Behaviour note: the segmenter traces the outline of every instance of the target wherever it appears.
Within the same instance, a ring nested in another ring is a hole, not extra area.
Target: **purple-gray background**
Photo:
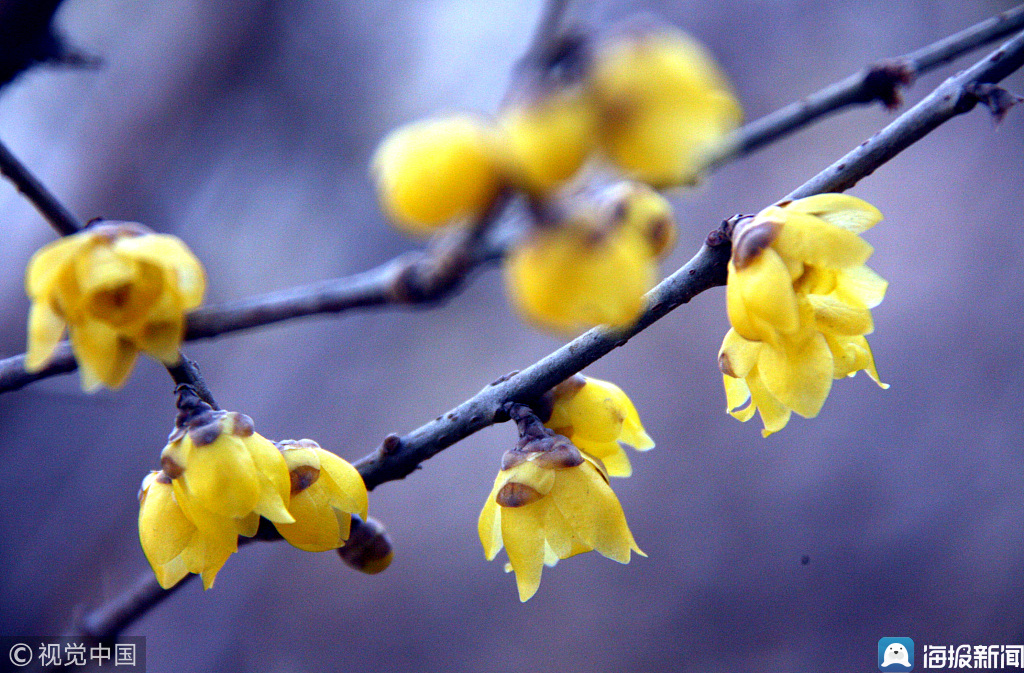
[[[871,340],[888,392],[861,376],[837,383],[821,415],[762,441],[756,420],[744,426],[726,415],[715,355],[727,326],[722,289],[708,291],[587,371],[620,384],[633,398],[658,448],[634,460],[635,476],[614,483],[645,558],[623,566],[590,553],[545,571],[539,594],[523,606],[499,561],[485,563],[474,526],[502,453],[515,439],[510,426],[493,427],[440,454],[407,480],[382,486],[371,495],[371,512],[387,524],[398,550],[387,573],[370,578],[345,568],[333,553],[310,555],[283,544],[251,545],[229,560],[210,592],[192,584],[130,630],[148,637],[149,670],[388,671],[590,670],[595,671],[872,671],[879,637],[908,635],[921,644],[995,644],[1024,642],[1024,475],[1022,399],[1024,115],[1016,109],[998,129],[982,110],[952,121],[865,180],[852,192],[881,208],[887,220],[866,235],[877,251],[869,264],[892,282]],[[355,272],[418,245],[385,225],[365,169],[376,142],[392,127],[418,117],[455,110],[493,111],[540,12],[534,1],[340,2],[67,0],[58,19],[68,36],[106,63],[99,72],[35,69],[0,94],[0,135],[78,215],[136,220],[183,238],[207,265],[210,303]],[[497,376],[535,361],[558,345],[511,314],[494,270],[475,276],[466,291],[440,308],[315,318],[189,345],[222,406],[253,415],[259,432],[273,438],[308,437],[354,461],[390,432],[406,432],[460,402]],[[0,633],[59,634],[74,617],[125,587],[147,568],[136,538],[137,484],[155,466],[173,417],[171,383],[158,364],[145,360],[121,392],[83,395],[74,376],[52,380],[0,397]],[[1007,1],[720,2],[598,2],[587,19],[605,23],[641,7],[658,11],[708,44],[731,77],[751,119],[884,57],[905,53],[1011,6]],[[722,217],[758,209],[777,199],[866,138],[893,117],[875,107],[842,114],[717,172],[700,190],[676,196],[681,241],[664,270],[680,265]],[[24,351],[23,268],[30,254],[54,235],[8,184],[0,184],[0,358]],[[913,103],[967,60],[918,81],[907,96]],[[1024,80],[1018,73],[1006,83],[1020,93]]]

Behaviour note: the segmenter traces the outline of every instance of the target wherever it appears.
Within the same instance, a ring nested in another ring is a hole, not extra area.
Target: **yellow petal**
[[[560,471],[555,487],[549,496],[572,527],[575,535],[585,544],[607,557],[622,563],[628,563],[631,549],[640,552],[628,528],[623,511],[614,493],[596,468],[587,461],[578,467]]]
[[[873,323],[870,311],[866,308],[862,308],[848,305],[832,295],[809,295],[807,298],[813,308],[816,326],[819,330],[839,335],[861,335],[871,333],[873,329]]]
[[[749,336],[733,318],[733,303],[741,300],[747,313],[752,317],[759,318],[781,333],[791,333],[799,327],[799,316],[796,299],[788,269],[774,249],[768,248],[755,257],[741,270],[734,270],[735,266],[730,263],[727,291],[727,298],[730,320],[737,331],[748,339],[763,340],[760,336],[764,330],[755,328]]]
[[[836,273],[836,280],[835,293],[840,299],[848,304],[868,308],[873,308],[880,304],[886,293],[888,282],[867,266],[862,265],[843,269]]]
[[[787,424],[792,412],[769,392],[762,381],[758,371],[756,367],[747,378],[746,382],[751,394],[752,406],[757,409],[763,424],[762,436],[766,437],[782,429]]]
[[[556,506],[546,506],[545,511],[544,527],[547,545],[559,560],[592,550],[574,535],[572,527]]]
[[[186,564],[182,555],[179,555],[162,565],[152,567],[155,576],[160,586],[164,589],[170,589],[183,579],[189,572]]]
[[[25,287],[27,295],[34,300],[48,296],[57,280],[58,275],[66,271],[69,263],[79,252],[83,247],[91,242],[88,234],[83,233],[62,238],[52,242],[37,251],[32,257],[27,265],[25,281]]]
[[[860,199],[845,194],[828,193],[815,195],[794,201],[783,208],[787,211],[805,213],[815,216],[833,225],[841,227],[855,234],[859,234],[875,225],[883,219],[882,213],[872,205]]]
[[[532,193],[541,195],[554,189],[577,173],[596,143],[597,111],[580,87],[561,87],[547,91],[539,97],[513,105],[503,110],[499,120],[519,184]]]
[[[158,303],[164,288],[163,271],[156,265],[117,258],[108,262],[84,266],[79,271],[78,277],[84,291],[86,319],[99,320],[126,334],[136,330],[145,323]],[[89,260],[75,260],[85,262]]]
[[[781,349],[767,346],[763,348],[759,357],[757,369],[767,390],[786,407],[805,417],[813,417],[819,412],[830,390],[833,370],[832,356],[824,337],[819,333],[815,332],[797,339],[784,339]]]
[[[762,345],[760,341],[751,341],[742,337],[735,329],[730,329],[725,336],[718,357],[720,371],[732,377],[739,378],[745,377],[756,364]],[[738,405],[730,405],[731,409]]]
[[[566,427],[571,428],[572,437],[581,437],[594,442],[602,442],[613,441],[619,437],[622,429],[624,414],[613,400],[607,385],[594,379],[586,378],[583,386],[577,390],[572,396],[565,400],[557,399],[553,406],[552,415],[547,425],[553,428]]]
[[[184,335],[185,324],[183,318],[171,319],[173,320],[146,323],[138,334],[135,340],[140,349],[165,364],[176,364],[182,359],[179,351]]]
[[[42,369],[48,362],[53,352],[63,335],[66,324],[64,320],[54,312],[47,300],[32,303],[30,310],[28,325],[28,347],[25,364],[26,371],[33,372]]]
[[[533,453],[528,456],[527,460],[499,473],[499,477],[503,479],[502,486],[512,482],[522,484],[532,488],[542,495],[548,494],[555,482],[556,474],[555,470],[539,466],[535,461],[540,454]]]
[[[77,361],[81,369],[83,389],[90,392],[102,384],[114,390],[122,387],[130,374],[138,354],[136,347],[105,324],[91,320],[69,326],[69,338]]]
[[[612,383],[588,378],[588,380],[604,386],[606,393],[623,419],[621,433],[617,439],[639,451],[646,451],[655,447],[655,443],[643,428],[637,409],[625,392]]]
[[[827,340],[835,362],[833,375],[836,379],[854,375],[858,371],[864,370],[883,389],[890,387],[881,381],[878,374],[870,347],[865,337],[861,336],[846,337],[826,335]]]
[[[330,504],[328,495],[318,479],[312,486],[292,496],[289,508],[296,523],[275,523],[276,528],[287,541],[294,546],[305,551],[318,552],[337,548],[342,544],[340,524],[339,520]]]
[[[573,334],[600,324],[620,327],[633,324],[644,307],[643,295],[655,284],[657,273],[657,261],[651,254],[651,247],[639,233],[621,228],[595,237],[594,229],[573,224],[565,224],[538,232],[515,247],[505,259],[505,279],[510,299],[525,317],[545,328],[564,334]]]
[[[501,509],[497,504],[495,500],[498,492],[505,482],[503,477],[499,472],[492,489],[485,502],[478,519],[478,532],[487,561],[492,561],[503,546],[501,535]]]
[[[819,266],[839,268],[861,265],[869,258],[873,250],[872,246],[855,234],[811,215],[787,211],[784,222],[771,246],[781,255]]]
[[[148,479],[149,484],[144,486],[144,497],[141,504],[138,523],[140,540],[144,552],[153,568],[166,564],[179,555],[189,542],[196,529],[194,525],[187,519],[173,496],[173,489],[170,483],[155,479]]]
[[[195,308],[202,302],[206,284],[205,273],[200,262],[186,245],[178,237],[162,234],[151,234],[142,236],[122,238],[118,239],[115,245],[116,250],[127,257],[152,264],[159,268],[164,269],[168,275],[165,280],[178,296],[185,311]]]
[[[287,509],[291,487],[291,480],[286,462],[280,451],[268,440],[257,433],[241,440],[248,450],[255,466],[259,482],[260,493],[254,512],[274,522],[289,523],[294,521]]]
[[[260,499],[261,487],[254,461],[243,440],[226,433],[222,433],[213,443],[195,447],[190,454],[184,474],[178,481],[182,481],[189,495],[202,507],[217,515],[230,518],[241,518],[254,511]]]
[[[516,576],[520,600],[524,603],[535,594],[539,586],[543,567],[545,546],[543,530],[544,518],[544,508],[549,505],[545,499],[520,507],[502,509],[501,522],[502,536],[508,557]]]
[[[240,535],[246,537],[253,537],[258,531],[261,516],[255,512],[253,512],[245,517],[236,520],[237,532]]]
[[[321,468],[321,479],[326,478],[336,486],[331,490],[332,498],[332,506],[352,514],[358,514],[364,521],[368,515],[368,496],[363,478],[352,465],[331,452],[322,449],[318,452]]]
[[[742,422],[747,422],[752,418],[756,410],[756,406],[751,403],[741,410],[740,407],[752,398],[749,387],[744,379],[736,378],[723,374],[723,378],[724,386],[727,398],[727,412]]]
[[[819,294],[823,295],[833,293],[837,285],[837,278],[840,273],[845,273],[848,269],[835,269],[805,265],[804,272],[794,283],[794,289],[799,294]],[[850,269],[867,268],[863,266],[859,267],[850,267]]]
[[[616,441],[602,442],[593,442],[575,437],[572,442],[582,451],[602,461],[609,475],[623,478],[631,476],[632,468],[628,456],[623,448]]]

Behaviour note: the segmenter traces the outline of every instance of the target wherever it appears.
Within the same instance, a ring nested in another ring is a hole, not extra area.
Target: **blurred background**
[[[764,441],[758,420],[743,425],[727,415],[715,353],[728,326],[722,288],[705,293],[587,370],[629,392],[658,448],[634,459],[635,475],[614,484],[639,545],[650,555],[623,566],[591,553],[547,569],[538,595],[522,605],[501,561],[485,563],[476,531],[476,518],[514,432],[508,424],[490,428],[441,453],[404,481],[385,484],[371,494],[371,514],[386,522],[397,556],[387,573],[369,578],[345,567],[333,553],[309,554],[280,543],[249,545],[229,560],[210,592],[192,583],[127,631],[148,638],[149,670],[354,671],[856,671],[873,669],[880,636],[911,636],[919,645],[1024,643],[1024,473],[1022,353],[1024,114],[1015,109],[998,129],[983,110],[952,120],[852,190],[881,209],[887,220],[866,235],[877,251],[869,264],[891,281],[871,341],[887,392],[863,376],[838,382],[818,419],[794,418],[785,430]],[[0,136],[78,216],[136,220],[183,238],[207,265],[210,304],[358,271],[422,244],[389,228],[379,211],[366,168],[376,143],[392,127],[423,116],[458,110],[493,112],[542,9],[538,1],[65,0],[57,22],[73,43],[104,61],[98,71],[35,68],[0,93]],[[501,374],[526,366],[561,344],[521,323],[507,306],[499,274],[494,269],[475,275],[466,290],[438,309],[377,311],[307,319],[188,345],[221,405],[253,416],[258,432],[275,439],[309,437],[352,461],[372,450],[388,432],[404,433],[449,409]],[[123,391],[84,395],[74,374],[0,396],[0,634],[56,634],[149,569],[136,538],[137,488],[157,462],[173,419],[172,383],[157,363],[143,359]],[[707,44],[731,77],[749,118],[758,117],[880,59],[908,52],[1012,6],[1012,2],[742,0],[650,2],[608,0],[585,4],[584,20],[603,25],[640,10],[654,11]],[[721,218],[767,206],[871,135],[894,116],[873,106],[834,117],[715,172],[701,189],[675,195],[681,239],[664,272],[683,263]],[[55,235],[5,181],[0,193],[0,358],[24,352],[27,308],[21,277],[29,255]],[[906,95],[914,103],[946,77],[982,56],[981,52],[920,80]],[[1022,94],[1020,72],[1004,84]]]

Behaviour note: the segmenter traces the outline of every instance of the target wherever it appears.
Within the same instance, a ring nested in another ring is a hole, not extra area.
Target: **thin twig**
[[[376,450],[355,463],[369,490],[385,482],[404,478],[430,457],[485,427],[508,419],[506,409],[511,402],[529,402],[569,376],[584,369],[696,295],[712,287],[724,285],[731,246],[725,233],[727,223],[710,233],[704,245],[692,259],[647,294],[647,307],[634,327],[617,331],[596,327],[522,371],[502,377],[444,415],[403,436],[389,435]],[[852,152],[792,192],[788,198],[797,198],[823,192],[845,190],[944,122],[973,108],[977,104],[976,84],[997,82],[1024,64],[1024,32],[974,66],[940,85],[934,92]],[[153,577],[87,616],[94,635],[111,638],[144,614],[162,591]],[[108,606],[139,605],[134,615]],[[136,594],[144,600],[132,598]]]
[[[541,16],[529,45],[520,62],[528,62],[532,60],[543,58],[543,55],[558,38],[565,26],[567,16],[572,0],[544,0]]]
[[[915,78],[972,50],[991,43],[1024,28],[1024,5],[1020,5],[913,52],[869,67],[804,98],[740,128],[728,136],[705,160],[706,167],[711,170],[789,134],[821,118],[853,105],[864,105],[879,101],[891,108],[899,106],[899,87],[910,85]]]
[[[53,195],[10,151],[4,143],[0,142],[0,174],[4,175],[32,204],[54,229],[62,236],[71,235],[82,229],[82,223],[68,210]]]

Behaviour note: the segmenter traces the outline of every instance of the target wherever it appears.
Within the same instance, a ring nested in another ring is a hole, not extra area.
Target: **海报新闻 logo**
[[[878,642],[878,667],[881,672],[905,672],[914,670],[914,641],[908,637],[883,637]]]

